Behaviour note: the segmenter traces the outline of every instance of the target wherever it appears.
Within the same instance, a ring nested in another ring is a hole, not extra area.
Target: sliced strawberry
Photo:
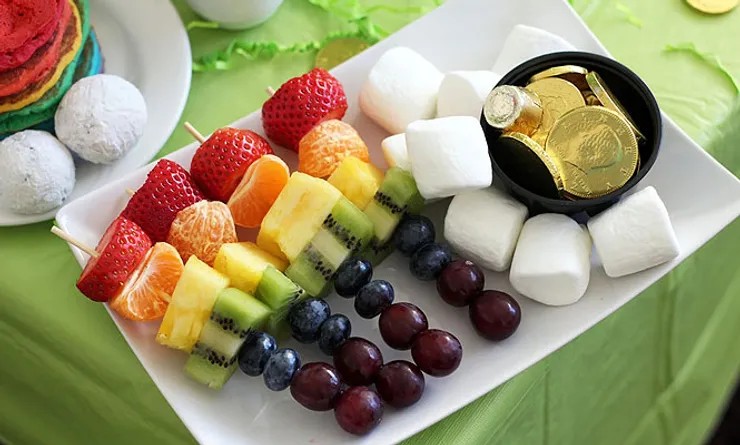
[[[316,68],[301,76],[290,79],[279,88],[272,97],[265,102],[262,108],[262,118],[265,134],[276,143],[297,152],[300,139],[317,124],[330,119],[342,119],[348,107],[345,93],[340,82],[328,72],[320,68]]]
[[[105,302],[117,294],[143,259],[148,251],[152,246],[152,242],[145,232],[137,224],[123,217],[117,217],[107,229],[96,248],[100,256],[90,258],[77,282],[77,287],[85,296],[94,301]]]
[[[154,242],[165,241],[171,225],[179,211],[206,198],[193,182],[189,173],[181,165],[166,159],[161,159],[154,167],[148,175],[146,181],[131,198],[121,215],[139,225]]]
[[[225,127],[217,130],[198,148],[192,160],[190,171],[195,183],[210,199],[227,202],[237,187],[249,166],[262,155],[274,153],[267,140],[252,131]]]

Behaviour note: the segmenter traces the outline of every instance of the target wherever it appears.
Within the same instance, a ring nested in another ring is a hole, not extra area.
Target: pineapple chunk
[[[219,293],[229,285],[229,279],[200,260],[195,256],[191,256],[187,262],[173,293],[171,300],[156,336],[156,341],[165,346],[189,352],[197,341],[204,324],[208,319]]]
[[[376,167],[355,157],[351,156],[345,158],[330,177],[328,178],[328,182],[333,185],[347,198],[361,210],[365,208],[373,198],[384,178],[383,173]]]
[[[280,248],[290,262],[294,261],[319,230],[326,218],[331,212],[335,204],[343,197],[340,191],[326,181],[319,179],[301,199],[296,207],[284,223],[279,233],[277,241]]]
[[[255,292],[265,270],[270,264],[281,272],[287,268],[287,262],[259,248],[256,244],[249,242],[231,243],[222,245],[215,259],[214,268],[229,278],[232,286],[251,295]]]
[[[286,257],[280,249],[277,241],[280,230],[284,222],[291,214],[293,210],[298,204],[304,194],[309,193],[316,182],[321,180],[300,172],[294,172],[289,179],[263,220],[256,240],[259,247],[276,257],[286,260]]]
[[[291,176],[288,182],[263,220],[257,239],[257,245],[264,250],[279,258],[291,260],[295,258],[315,234],[325,218],[342,195],[337,189],[325,181],[296,171]]]

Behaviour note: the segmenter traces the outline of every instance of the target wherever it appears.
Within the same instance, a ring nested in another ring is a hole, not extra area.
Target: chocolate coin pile
[[[494,88],[487,98],[484,107],[484,116],[489,125],[503,132],[495,148],[497,161],[516,183],[526,184],[531,191],[545,196],[569,199],[591,199],[606,195],[623,187],[640,167],[638,144],[645,139],[635,123],[597,72],[573,64],[550,68],[531,77],[525,87],[505,85]]]

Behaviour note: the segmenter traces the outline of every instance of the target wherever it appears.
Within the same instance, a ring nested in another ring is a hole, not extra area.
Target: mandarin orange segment
[[[349,156],[354,156],[366,162],[370,162],[368,147],[357,132],[351,125],[339,120],[328,120],[317,125],[300,140],[299,147],[299,165],[298,170],[316,177],[323,178],[329,177],[344,159]]]
[[[177,250],[172,246],[163,242],[159,242],[152,247],[120,292],[109,301],[110,308],[125,318],[136,321],[146,321],[160,319],[165,313],[172,294],[184,268],[183,262]]]
[[[232,215],[227,205],[221,202],[204,200],[196,203],[180,211],[173,222],[168,235],[167,242],[176,248],[185,262],[193,255],[211,267],[222,244],[237,242],[236,231]]]
[[[246,228],[258,228],[269,210],[288,181],[290,174],[288,166],[278,157],[274,155],[264,155],[250,165],[236,190],[228,201],[228,206],[236,224]]]

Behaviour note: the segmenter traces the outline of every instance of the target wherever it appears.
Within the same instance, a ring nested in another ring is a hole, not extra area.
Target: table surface
[[[407,443],[630,444],[700,444],[711,428],[740,368],[740,348],[734,347],[740,332],[740,225],[737,221],[672,272],[633,301],[565,347],[492,392],[411,439]],[[64,242],[48,233],[50,222],[0,230],[0,444],[58,443],[167,444],[193,443],[193,439],[155,387],[125,343],[102,306],[83,299],[73,286],[80,270]],[[648,82],[663,108],[684,130],[736,175],[740,172],[740,126],[727,124],[740,118],[740,103],[730,81],[713,68],[696,63],[691,54],[663,52],[665,45],[692,41],[701,42],[701,50],[720,56],[730,74],[740,77],[740,45],[726,36],[740,28],[740,10],[721,17],[700,16],[678,0],[659,2],[572,0],[572,4],[615,57],[630,66]],[[257,109],[264,99],[264,85],[276,85],[311,68],[313,55],[299,55],[260,61],[238,61],[232,71],[195,74],[184,117],[207,133]],[[264,25],[240,34],[251,39],[277,40],[284,43],[324,37],[328,29],[340,29],[345,25],[304,0],[286,0],[274,18]],[[190,34],[195,56],[224,46],[235,34],[227,31],[195,30]],[[416,15],[379,13],[372,17],[392,31],[414,19]],[[178,128],[162,150],[162,155],[190,142],[186,133]],[[174,1],[185,22],[196,18],[181,0]],[[431,5],[433,0],[407,0],[398,4]]]

